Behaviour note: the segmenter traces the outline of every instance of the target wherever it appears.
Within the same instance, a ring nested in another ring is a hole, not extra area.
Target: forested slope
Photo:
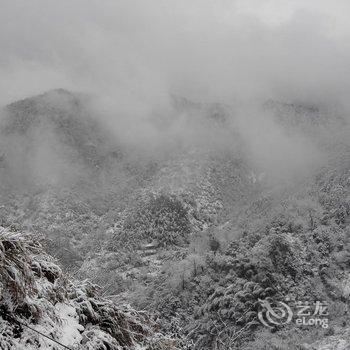
[[[27,322],[40,323],[47,311],[53,315],[47,322],[61,334],[65,332],[52,320],[68,310],[60,307],[62,300],[70,305],[71,314],[67,316],[77,329],[75,341],[81,347],[88,324],[93,324],[94,342],[105,340],[116,346],[147,345],[155,337],[151,318],[155,319],[160,332],[175,340],[172,346],[191,349],[277,349],[320,348],[348,341],[348,314],[350,253],[349,249],[350,197],[350,149],[347,119],[331,111],[270,101],[259,110],[263,116],[257,126],[249,125],[235,106],[195,103],[173,95],[172,119],[152,120],[157,145],[129,143],[107,128],[88,107],[84,97],[59,90],[12,104],[6,108],[2,119],[1,158],[1,225],[5,227],[2,235],[25,253],[19,265],[21,279],[33,290],[36,283],[43,289],[44,316],[6,307]],[[326,301],[329,309],[329,327],[298,327],[293,323],[268,329],[256,317],[264,299],[282,300],[288,303]],[[88,278],[101,286],[101,291],[110,301],[100,299],[86,286],[70,282],[56,265],[21,233],[29,231],[57,260],[64,270],[81,280]],[[143,329],[140,336],[121,343],[116,333],[122,322]],[[48,260],[58,275],[52,283],[43,277]],[[130,305],[143,313],[118,308],[113,302]],[[15,337],[12,323],[5,323],[9,329],[7,343]],[[110,330],[101,319],[106,316],[114,324]],[[88,320],[81,320],[78,313],[86,311]],[[87,308],[80,312],[80,296]],[[52,290],[60,283],[64,284],[62,291]],[[22,344],[24,336],[21,332],[17,342]],[[34,267],[37,256],[44,257]],[[159,342],[167,341],[159,335]],[[95,298],[90,307],[89,298]]]

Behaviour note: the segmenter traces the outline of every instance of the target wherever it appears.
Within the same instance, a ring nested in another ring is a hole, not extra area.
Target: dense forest
[[[9,104],[1,111],[0,208],[0,349],[61,349],[63,345],[70,349],[169,349],[323,349],[346,349],[350,338],[348,309],[350,290],[350,144],[348,119],[338,110],[267,100],[246,113],[254,114],[254,127],[238,105],[196,102],[177,95],[170,96],[171,106],[167,117],[147,119],[141,129],[150,136],[142,139],[134,129],[128,138],[93,107],[93,97],[60,89]],[[298,302],[310,305],[321,302],[327,306],[327,325],[297,324],[293,321],[265,326],[259,318],[265,300],[271,304],[282,302],[294,309]],[[262,124],[255,115],[264,116]]]

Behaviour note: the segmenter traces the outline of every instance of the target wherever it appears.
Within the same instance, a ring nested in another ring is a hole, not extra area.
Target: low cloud
[[[65,88],[94,96],[93,111],[120,137],[153,150],[170,143],[180,143],[190,139],[210,139],[208,131],[195,127],[188,116],[176,115],[171,104],[172,93],[202,103],[221,102],[231,106],[260,106],[267,100],[271,100],[331,108],[337,107],[341,112],[348,111],[350,46],[349,42],[350,27],[345,14],[349,13],[350,4],[344,0],[335,2],[323,0],[297,1],[217,0],[156,0],[152,1],[130,0],[113,1],[81,0],[50,2],[42,0],[0,0],[0,105],[54,88]],[[235,117],[241,132],[258,161],[272,168],[283,168],[284,160],[289,159],[285,172],[289,172],[291,163],[298,169],[319,158],[317,148],[310,140],[287,136],[262,109],[240,108]],[[163,120],[167,128],[156,128],[153,121],[158,118]],[[215,138],[228,140],[232,134],[230,129]],[[174,116],[174,120],[167,124],[167,120]]]
[[[231,101],[238,99],[261,99],[270,98],[317,103],[344,103],[349,90],[348,80],[350,51],[347,43],[350,31],[343,14],[350,5],[345,1],[308,1],[270,1],[262,3],[255,1],[213,1],[205,0],[155,1],[149,2],[133,0],[111,1],[82,0],[51,2],[41,0],[21,1],[1,0],[0,29],[0,68],[2,79],[0,87],[3,104],[20,97],[36,93],[40,90],[61,87],[108,96],[121,103],[130,102],[129,109],[141,102],[152,107],[171,92],[200,100]]]

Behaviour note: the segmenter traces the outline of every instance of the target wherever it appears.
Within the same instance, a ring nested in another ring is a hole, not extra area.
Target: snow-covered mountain
[[[243,116],[240,108],[226,105],[197,103],[177,96],[172,96],[171,117],[149,119],[154,143],[129,142],[109,128],[90,106],[89,97],[56,90],[11,104],[4,109],[1,120],[0,217],[4,235],[22,244],[20,232],[30,232],[58,262],[64,271],[99,284],[104,295],[120,305],[131,304],[134,309],[120,310],[110,301],[98,301],[85,308],[93,314],[94,342],[113,336],[121,322],[119,316],[113,316],[113,331],[108,330],[100,313],[121,313],[128,320],[129,315],[140,315],[136,322],[153,334],[146,315],[153,315],[161,332],[182,348],[195,349],[260,348],[261,344],[274,344],[293,335],[290,343],[327,344],[327,335],[333,335],[332,343],[347,335],[347,312],[337,312],[348,304],[350,188],[348,126],[345,117],[317,108],[269,101],[260,108],[262,117]],[[273,336],[258,322],[259,298],[273,300],[325,300],[337,316],[328,317],[333,330],[300,327],[297,339],[295,324],[274,328]],[[64,287],[66,306],[51,297],[52,286],[32,267],[28,267],[40,291],[48,286],[50,294],[43,294],[44,311],[63,318],[76,330],[70,344],[82,346],[88,321],[80,321],[77,293],[81,293],[84,305],[89,292],[77,282]],[[58,340],[65,330],[45,314],[37,323],[46,332],[52,325]],[[147,343],[150,338],[146,335],[120,347]],[[36,260],[36,253],[28,248],[28,259]],[[16,337],[11,327],[6,342]],[[18,344],[24,341],[27,333],[20,333]],[[106,303],[109,311],[101,311],[98,306]],[[35,322],[27,315],[18,314],[28,322]],[[137,314],[135,310],[145,310],[146,314]]]

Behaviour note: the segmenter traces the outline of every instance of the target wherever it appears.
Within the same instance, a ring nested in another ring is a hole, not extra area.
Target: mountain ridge
[[[349,199],[349,146],[345,138],[337,140],[331,130],[327,139],[323,138],[323,123],[308,123],[321,113],[318,109],[300,108],[294,112],[290,104],[280,119],[286,132],[276,129],[275,135],[282,151],[276,159],[293,165],[285,171],[277,160],[275,169],[265,169],[255,162],[254,153],[247,145],[240,129],[232,129],[231,119],[237,116],[228,106],[197,104],[180,98],[177,102],[181,120],[195,126],[175,147],[164,147],[163,153],[149,155],[145,146],[136,152],[134,147],[104,139],[99,130],[79,122],[81,118],[95,118],[76,106],[67,111],[51,107],[46,95],[40,98],[43,107],[27,108],[28,101],[10,105],[17,121],[28,116],[36,129],[41,116],[54,122],[67,118],[79,121],[75,124],[59,125],[58,131],[66,132],[79,142],[57,142],[48,157],[53,157],[62,145],[71,151],[67,169],[73,181],[41,182],[35,191],[30,183],[16,188],[6,186],[0,193],[1,204],[0,217],[3,226],[18,232],[30,231],[41,237],[45,249],[57,258],[65,271],[73,272],[81,279],[89,278],[118,304],[129,303],[135,308],[154,314],[163,333],[174,339],[181,339],[184,349],[234,348],[247,350],[284,339],[296,329],[293,324],[275,330],[275,336],[266,333],[256,318],[259,307],[258,299],[271,298],[326,300],[332,308],[345,307],[347,300],[349,253],[348,233],[350,212]],[[309,166],[306,160],[299,164],[285,156],[283,146],[292,156],[297,143],[309,136],[316,150],[329,149],[329,155],[305,171],[301,168]],[[34,161],[23,168],[14,163],[12,173],[5,167],[0,170],[1,182],[17,172],[23,172],[27,178],[38,174],[27,169],[38,167],[41,180],[52,173],[40,174],[45,167]],[[310,345],[320,337],[327,343],[327,330],[300,329],[300,339],[290,338],[297,344],[306,340]],[[16,145],[15,151],[27,152],[29,148],[17,138],[30,130],[27,124],[17,132],[15,128],[6,129],[6,136],[16,135],[10,146]],[[348,322],[346,313],[330,318],[339,337],[348,333],[341,322]],[[95,135],[95,156],[96,162],[90,161],[85,151],[91,135]],[[31,143],[50,129],[48,140],[55,140],[51,126],[31,135]],[[283,145],[284,138],[302,132],[303,137],[291,138]],[[63,100],[72,98],[65,92],[53,92],[64,96]],[[300,117],[296,125],[290,123],[296,114]],[[255,151],[266,146],[258,140]],[[83,164],[73,175],[76,164]],[[340,124],[336,121],[333,126],[338,130]],[[49,168],[58,162],[55,157]],[[297,176],[291,174],[295,166]],[[147,250],[147,243],[155,247]],[[48,147],[39,143],[39,149]],[[276,151],[268,147],[267,153]],[[167,128],[159,128],[166,134]],[[196,139],[196,127],[200,132]],[[282,176],[274,178],[280,171]],[[56,175],[59,168],[53,168]]]

